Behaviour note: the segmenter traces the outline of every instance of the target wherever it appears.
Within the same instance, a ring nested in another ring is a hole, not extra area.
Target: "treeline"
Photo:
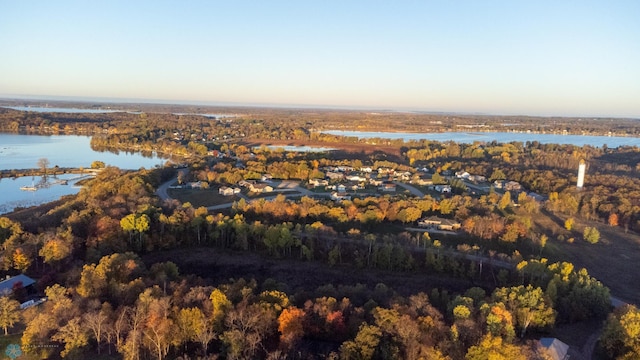
[[[116,253],[100,259],[97,263],[84,265],[80,274],[63,285],[56,284],[46,287],[44,291],[48,299],[42,306],[25,311],[19,320],[27,326],[22,337],[22,347],[26,353],[48,358],[59,354],[63,357],[85,357],[92,353],[119,354],[125,359],[206,356],[223,356],[229,359],[334,358],[349,359],[485,359],[490,356],[513,359],[546,359],[547,354],[526,338],[525,334],[549,331],[563,314],[556,298],[571,297],[577,300],[572,306],[588,310],[582,315],[602,317],[606,313],[599,310],[608,299],[608,291],[593,280],[567,269],[571,264],[552,264],[548,269],[555,272],[553,284],[544,289],[531,284],[497,288],[488,295],[483,288],[473,287],[458,296],[439,289],[403,297],[382,283],[371,288],[361,285],[336,287],[329,285],[291,295],[284,291],[287,285],[268,280],[261,284],[241,279],[209,286],[200,279],[181,276],[176,266],[170,262],[154,264],[148,269],[134,253]],[[41,347],[32,345],[52,342],[60,346]]]
[[[617,135],[640,136],[637,119],[589,119],[559,118],[543,118],[516,116],[443,115],[410,113],[373,113],[353,111],[285,109],[235,108],[206,109],[201,107],[185,109],[155,107],[150,106],[147,112],[135,113],[122,112],[95,114],[42,113],[17,111],[0,107],[0,130],[9,132],[56,133],[64,134],[131,133],[144,136],[157,131],[156,138],[168,136],[226,139],[236,137],[261,139],[302,140],[318,140],[339,143],[345,139],[315,132],[316,130],[331,129],[357,130],[350,124],[358,124],[358,130],[381,131],[437,132],[446,131],[523,131],[527,130],[562,133],[606,135],[610,133]],[[212,118],[195,114],[209,112],[236,114],[231,118]],[[348,139],[353,142],[358,140]]]
[[[436,241],[422,236],[358,234],[356,225],[342,237],[311,215],[313,207],[328,206],[321,213],[343,209],[347,221],[362,221],[369,210],[376,215],[386,208],[386,220],[411,207],[442,210],[442,203],[429,199],[394,200],[373,197],[331,207],[307,198],[298,204],[280,199],[272,203],[237,204],[235,217],[209,213],[204,209],[173,203],[160,204],[153,194],[154,187],[169,175],[157,170],[126,173],[107,167],[85,189],[62,205],[24,224],[0,217],[1,258],[4,270],[40,274],[38,285],[49,301],[11,321],[26,325],[22,338],[23,349],[44,356],[85,357],[92,352],[118,352],[125,358],[221,355],[229,359],[300,357],[369,358],[405,358],[480,359],[490,352],[511,358],[536,358],[535,349],[525,340],[527,333],[548,331],[554,324],[604,316],[608,309],[609,291],[583,270],[575,271],[569,263],[525,262],[513,270],[493,268],[490,261],[484,264],[465,257],[453,256]],[[441,289],[401,298],[382,284],[371,290],[363,286],[341,287],[325,286],[311,293],[304,289],[293,291],[284,284],[259,284],[243,280],[211,285],[204,280],[180,275],[177,266],[168,262],[144,266],[136,253],[204,245],[262,253],[267,256],[326,262],[330,266],[368,267],[394,271],[437,273],[472,280],[490,291],[476,288],[459,295]],[[60,347],[35,347],[46,340]],[[264,217],[264,222],[245,220],[244,216]],[[465,198],[446,199],[454,203]],[[267,212],[275,214],[267,218],[262,216]]]

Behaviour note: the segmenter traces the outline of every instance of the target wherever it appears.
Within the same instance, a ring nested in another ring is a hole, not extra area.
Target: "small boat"
[[[24,186],[20,187],[20,190],[27,191],[37,191],[38,189],[32,181],[32,185],[30,186]]]

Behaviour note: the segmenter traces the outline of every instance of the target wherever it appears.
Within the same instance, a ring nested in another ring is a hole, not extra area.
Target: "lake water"
[[[129,153],[121,151],[117,154],[110,152],[100,152],[92,150],[90,146],[90,137],[86,136],[62,135],[43,136],[39,135],[31,135],[9,134],[0,133],[0,170],[38,168],[37,163],[40,158],[47,158],[51,167],[57,166],[62,167],[89,167],[93,161],[101,161],[108,165],[114,166],[124,169],[137,169],[141,167],[150,168],[163,164],[165,160],[156,156],[146,157],[138,153]]]
[[[55,185],[40,188],[36,191],[28,191],[20,190],[20,187],[36,185],[42,181],[42,176],[31,177],[7,178],[0,179],[0,214],[4,214],[12,211],[17,207],[26,207],[38,205],[57,200],[62,196],[78,193],[79,189],[75,184],[79,180],[72,180],[79,177],[79,174],[63,174],[57,176],[55,180],[52,176],[48,176],[48,182],[54,182],[56,179],[61,180],[68,180],[68,185]]]
[[[601,147],[606,144],[610,148],[627,145],[632,146],[640,146],[640,138],[634,137],[601,136],[579,135],[544,134],[534,133],[506,132],[453,132],[431,133],[386,132],[370,132],[330,130],[321,132],[323,133],[342,136],[357,137],[363,139],[376,138],[393,139],[391,140],[401,139],[406,141],[413,140],[431,140],[443,142],[449,141],[453,141],[461,143],[472,143],[476,141],[489,142],[495,141],[505,143],[516,141],[525,143],[536,141],[547,144],[570,144],[579,146],[588,145],[597,147]]]
[[[230,114],[224,114],[204,113],[173,113],[173,115],[179,115],[177,116],[186,115],[201,116],[211,118],[231,118],[236,117],[236,115]]]
[[[146,157],[138,153],[129,153],[121,151],[117,154],[110,152],[100,152],[92,150],[90,146],[90,137],[84,136],[58,135],[49,136],[31,135],[7,134],[0,133],[0,170],[38,168],[37,162],[41,158],[49,159],[49,169],[55,166],[64,167],[80,167],[89,168],[93,161],[101,161],[108,165],[115,166],[124,169],[152,168],[158,165],[162,165],[166,160],[156,156]],[[32,206],[56,200],[61,196],[78,192],[78,188],[74,188],[72,182],[67,185],[56,185],[33,192],[19,190],[23,186],[30,186],[33,182],[38,183],[41,177],[21,177],[23,178],[11,179],[6,178],[0,180],[0,214],[11,211],[17,206]],[[78,176],[66,174],[71,178]]]

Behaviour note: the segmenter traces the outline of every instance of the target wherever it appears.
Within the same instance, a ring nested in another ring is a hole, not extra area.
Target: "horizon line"
[[[395,108],[389,107],[385,108],[369,106],[349,105],[296,104],[268,103],[228,102],[222,102],[195,100],[184,100],[136,98],[98,97],[83,96],[49,95],[0,94],[0,100],[11,101],[47,101],[88,103],[93,102],[118,105],[131,104],[136,105],[167,105],[190,106],[227,107],[252,108],[300,109],[312,110],[316,109],[321,110],[360,111],[396,113],[409,113],[439,115],[480,116],[521,117],[558,118],[582,118],[605,119],[621,119],[640,120],[640,116],[564,115],[536,115],[521,113],[490,113],[474,111],[453,111],[431,110],[415,108]]]

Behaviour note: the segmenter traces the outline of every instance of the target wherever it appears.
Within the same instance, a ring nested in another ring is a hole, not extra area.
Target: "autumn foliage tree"
[[[637,307],[631,305],[627,305],[618,309],[609,315],[600,339],[600,345],[605,351],[610,358],[623,359],[635,359],[640,353],[640,312]]]
[[[280,334],[280,338],[281,346],[285,349],[290,349],[304,336],[304,324],[305,312],[301,309],[294,307],[290,307],[283,310],[278,318],[278,330]]]
[[[8,335],[8,329],[14,326],[21,319],[20,306],[19,302],[10,298],[9,296],[4,295],[0,297],[0,327],[2,327],[5,335]]]

